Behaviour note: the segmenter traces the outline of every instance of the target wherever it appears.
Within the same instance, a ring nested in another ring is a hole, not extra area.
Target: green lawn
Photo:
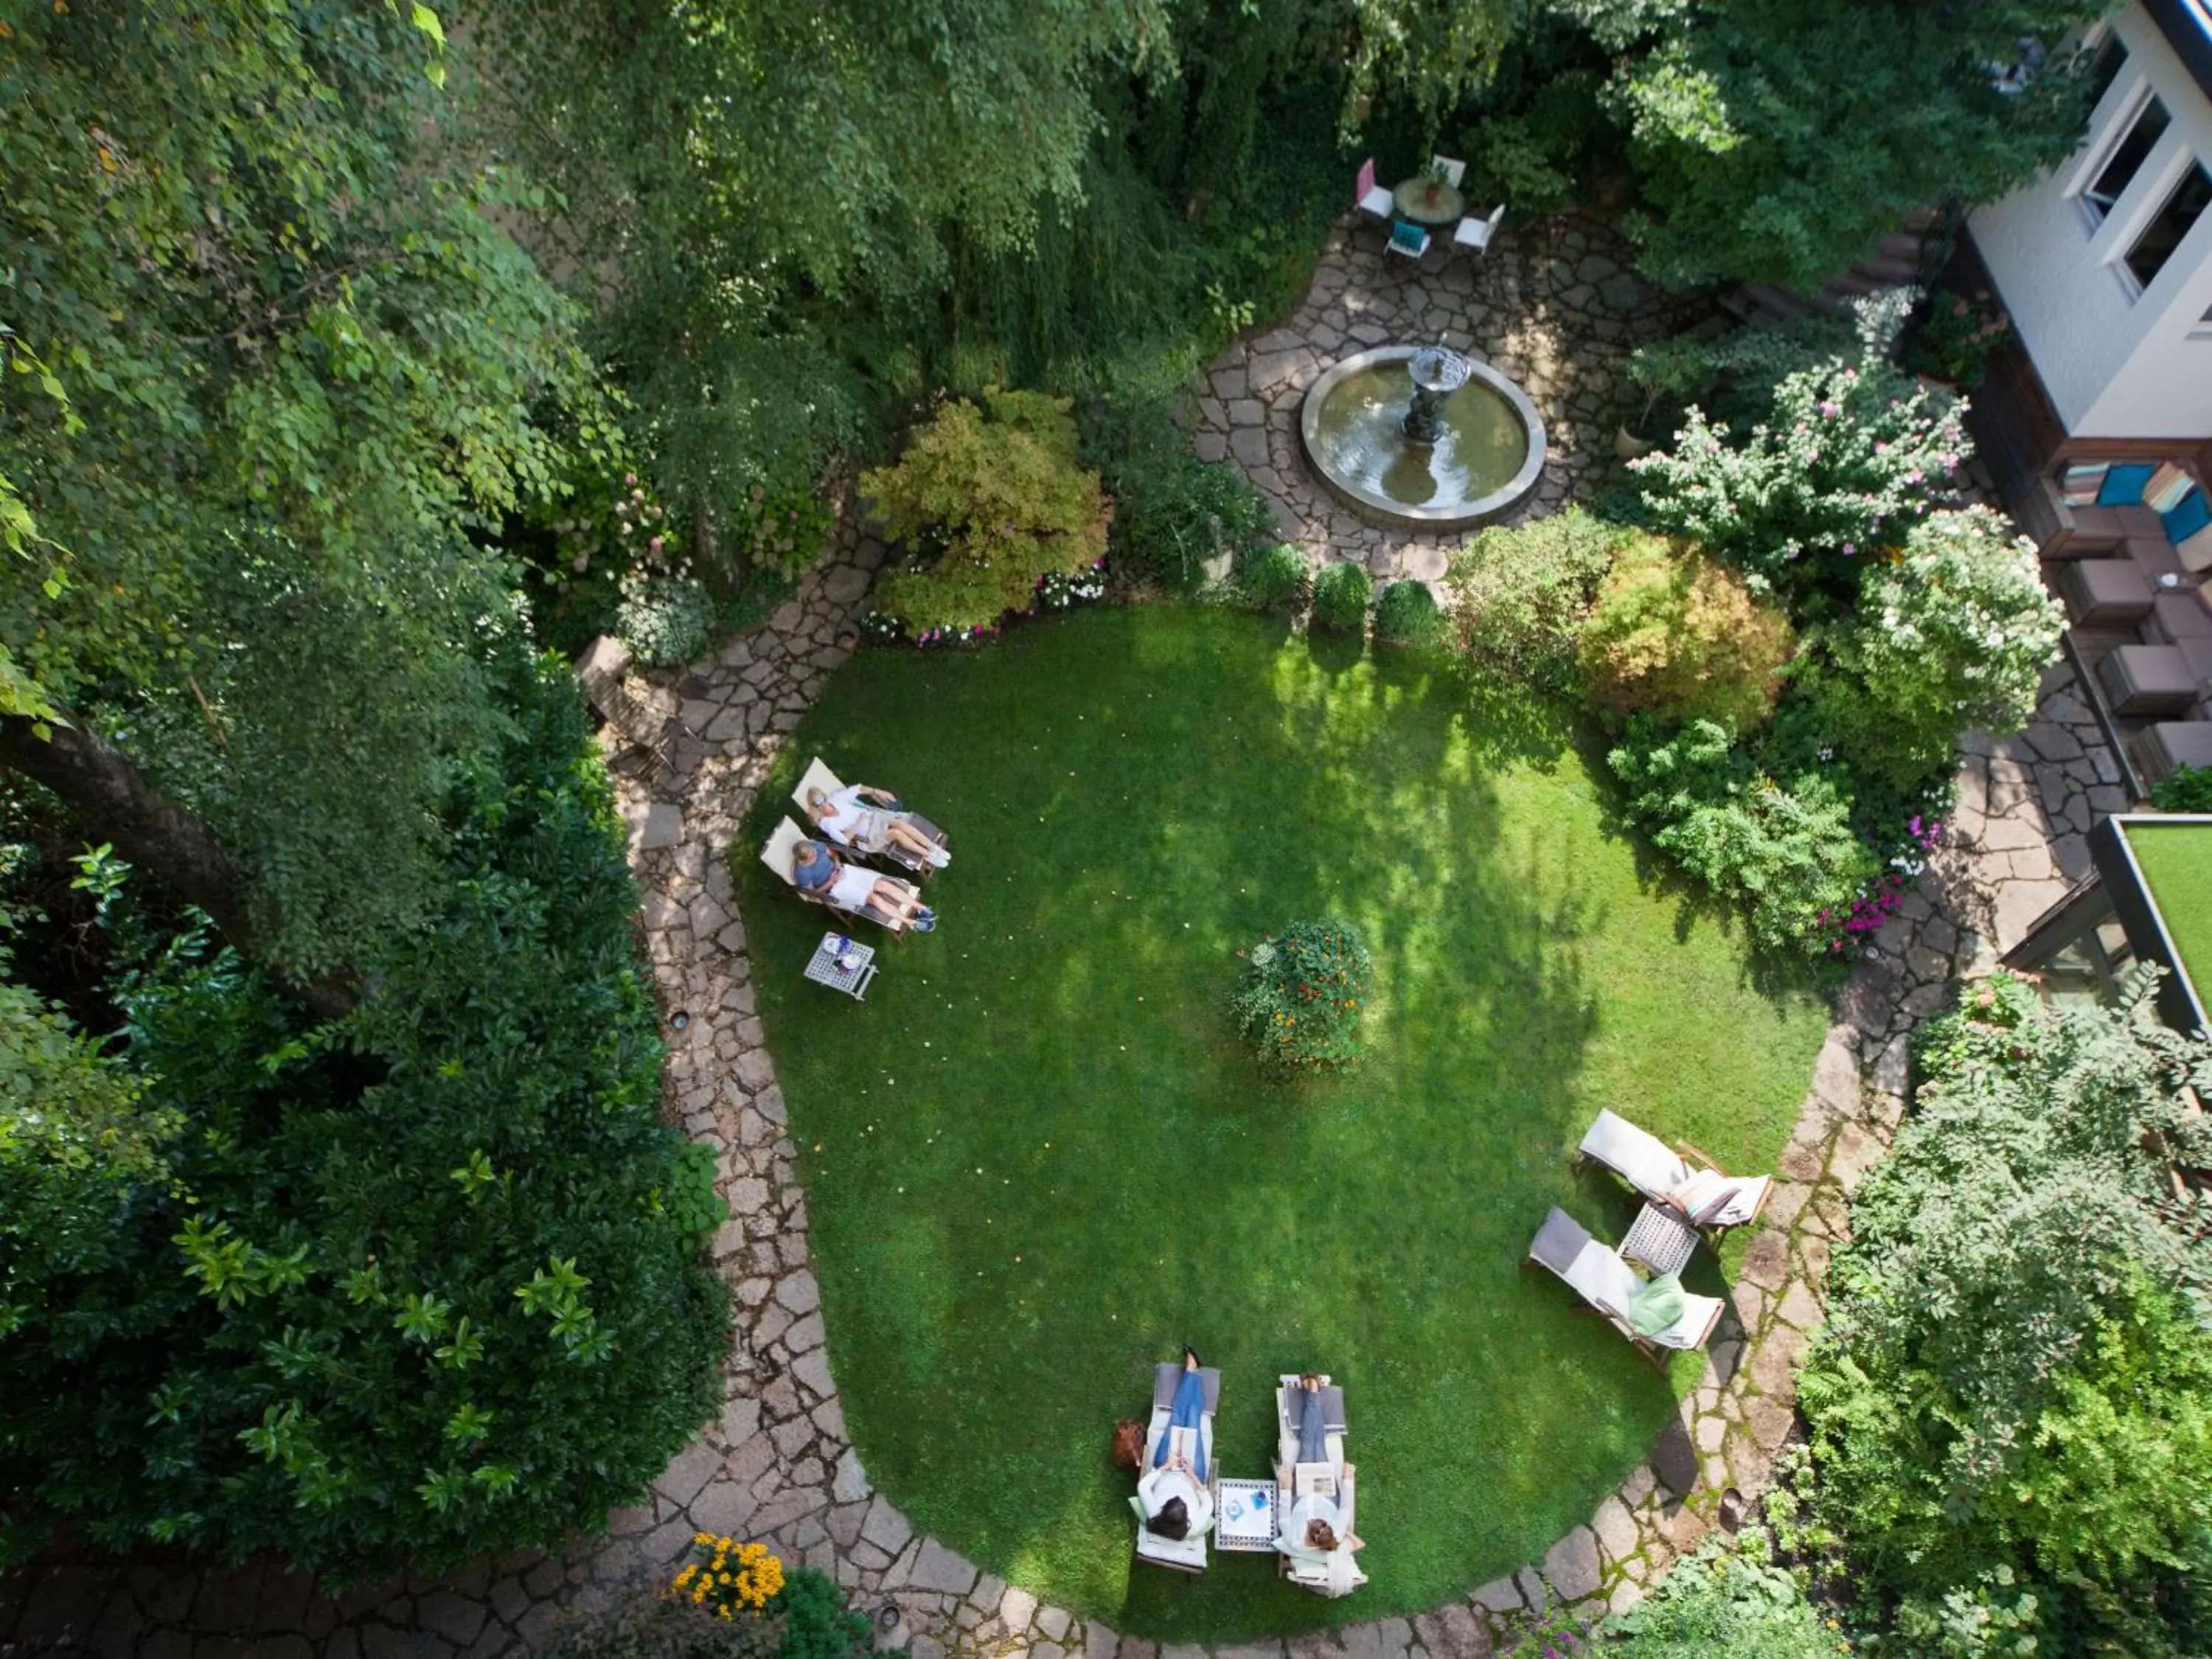
[[[2137,823],[2129,827],[2127,835],[2138,864],[2181,960],[2180,965],[2200,996],[2212,995],[2212,827],[2193,824]]]
[[[847,776],[896,788],[953,833],[954,864],[933,883],[940,930],[887,948],[868,1002],[858,1006],[799,978],[824,915],[780,892],[744,848],[738,860],[764,1016],[800,1147],[844,1415],[872,1479],[917,1522],[993,1571],[1122,1631],[1172,1640],[1230,1639],[1428,1608],[1540,1553],[1645,1455],[1697,1364],[1664,1378],[1552,1279],[1517,1266],[1550,1203],[1618,1238],[1634,1206],[1615,1184],[1569,1170],[1571,1150],[1601,1103],[1747,1169],[1771,1168],[1808,1082],[1826,1014],[1814,997],[1754,988],[1739,941],[1645,887],[1579,756],[1524,709],[1476,719],[1463,684],[1421,663],[1307,642],[1249,617],[1161,607],[1092,612],[1029,629],[971,656],[864,653],[836,676],[769,787],[771,808],[814,751]],[[1267,1557],[1222,1557],[1203,1580],[1130,1563],[1129,1479],[1105,1462],[1113,1420],[1145,1413],[1152,1364],[1188,1340],[1225,1371],[1218,1438],[1226,1474],[1261,1475],[1272,1458],[1272,1380],[1280,1369],[1325,1369],[1346,1385],[1370,1586],[1334,1604],[1279,1584]],[[1224,1011],[1241,948],[1288,920],[1330,913],[1363,928],[1379,968],[1368,1057],[1352,1074],[1281,1086],[1254,1074]]]

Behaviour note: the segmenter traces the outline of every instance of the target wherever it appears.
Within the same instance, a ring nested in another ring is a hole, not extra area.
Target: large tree
[[[430,914],[439,876],[437,802],[448,772],[495,734],[478,664],[483,632],[514,625],[501,569],[469,540],[471,527],[550,482],[557,449],[532,414],[549,399],[583,404],[590,382],[563,304],[495,219],[520,204],[496,170],[462,166],[441,131],[441,43],[428,9],[334,0],[196,0],[195,4],[7,7],[0,39],[0,315],[22,374],[0,392],[0,471],[41,532],[0,565],[0,651],[45,703],[0,721],[0,760],[61,793],[94,830],[218,919],[236,943],[340,1007],[347,969],[379,940]]]
[[[1763,281],[1808,291],[1866,257],[1908,211],[1952,198],[1993,200],[2062,156],[2080,135],[2084,79],[2057,49],[2071,28],[2109,9],[2109,0],[1978,0],[1944,5],[1897,0],[1563,0],[1620,58],[1613,87],[1615,106],[1628,125],[1647,207],[1640,226],[1645,269],[1672,285],[1723,280]],[[2008,89],[1998,77],[2027,57],[2042,61],[2041,70]]]

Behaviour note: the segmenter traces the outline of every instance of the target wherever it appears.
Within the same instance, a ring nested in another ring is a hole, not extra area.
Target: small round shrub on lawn
[[[1352,562],[1335,562],[1323,568],[1315,580],[1312,615],[1313,627],[1328,633],[1363,634],[1372,593],[1372,581],[1364,568]]]
[[[1375,635],[1379,642],[1409,647],[1425,647],[1436,643],[1443,635],[1443,617],[1429,587],[1422,581],[1408,579],[1394,582],[1384,588],[1376,606]]]
[[[1247,603],[1255,609],[1270,611],[1294,605],[1305,591],[1308,579],[1306,562],[1295,549],[1278,542],[1250,551],[1241,558],[1236,572],[1237,585]]]
[[[1246,954],[1247,968],[1232,1004],[1243,1035],[1267,1070],[1287,1073],[1346,1064],[1358,1058],[1358,1025],[1373,983],[1373,962],[1357,931],[1346,922],[1328,920],[1295,922],[1251,947]]]

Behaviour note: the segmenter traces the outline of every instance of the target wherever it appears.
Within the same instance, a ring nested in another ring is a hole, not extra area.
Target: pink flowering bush
[[[1847,601],[1865,563],[1904,541],[1920,518],[1953,500],[1970,444],[1963,428],[1964,404],[1944,393],[1918,389],[1888,365],[1887,355],[1895,326],[1886,314],[1869,313],[1861,324],[1865,348],[1855,362],[1840,358],[1788,375],[1774,388],[1772,416],[1741,436],[1692,406],[1672,447],[1632,462],[1646,503],[1659,525],[1692,538],[1759,584],[1782,593],[1808,596],[1826,589]]]

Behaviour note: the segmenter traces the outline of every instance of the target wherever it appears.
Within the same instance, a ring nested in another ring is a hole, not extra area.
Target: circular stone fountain
[[[1544,425],[1532,401],[1517,385],[1490,366],[1444,348],[1394,345],[1366,350],[1334,365],[1306,392],[1299,422],[1306,455],[1328,487],[1364,518],[1412,529],[1447,530],[1469,527],[1501,515],[1520,504],[1534,488],[1547,453]]]

